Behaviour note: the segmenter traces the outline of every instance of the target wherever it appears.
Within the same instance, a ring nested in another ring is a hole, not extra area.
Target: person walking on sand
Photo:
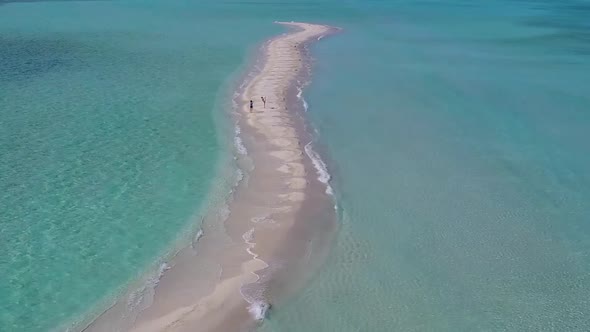
[[[253,109],[253,102],[254,101],[250,100],[250,111],[254,110]]]
[[[266,99],[263,95],[261,98],[263,103],[263,108],[266,108]]]

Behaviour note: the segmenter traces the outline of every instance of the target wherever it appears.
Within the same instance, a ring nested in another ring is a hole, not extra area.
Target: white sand
[[[192,290],[191,284],[202,282],[191,278],[196,262],[193,258],[182,259],[160,279],[152,305],[140,313],[136,320],[128,330],[136,332],[179,331],[219,331],[228,332],[240,330],[245,326],[251,326],[256,323],[248,309],[250,305],[244,298],[243,286],[254,283],[259,279],[256,272],[269,266],[259,257],[270,257],[282,244],[297,221],[296,215],[305,199],[309,181],[315,181],[314,171],[309,161],[305,163],[306,156],[302,148],[293,113],[287,110],[286,99],[289,87],[295,82],[303,64],[302,43],[317,39],[330,31],[331,27],[302,23],[291,23],[277,22],[294,28],[292,32],[280,36],[270,41],[265,49],[266,61],[260,73],[250,81],[241,97],[243,104],[240,115],[243,132],[250,135],[250,139],[244,142],[256,167],[249,177],[248,185],[239,186],[229,207],[230,214],[224,224],[225,230],[230,239],[222,246],[206,232],[199,242],[196,250],[200,259],[218,264],[221,270],[220,277],[206,294]],[[101,324],[100,319],[87,331],[108,331],[107,324]],[[262,106],[261,95],[267,98],[266,109]],[[254,101],[254,110],[249,109],[250,100]]]

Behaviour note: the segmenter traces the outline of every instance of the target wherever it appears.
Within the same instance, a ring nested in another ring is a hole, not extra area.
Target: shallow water
[[[226,149],[220,144],[214,113],[220,87],[243,61],[250,47],[275,27],[267,22],[264,30],[255,25],[243,32],[251,37],[234,39],[234,29],[226,24],[231,13],[205,5],[202,12],[185,3],[167,3],[106,2],[50,2],[8,3],[0,6],[0,202],[2,212],[0,219],[0,328],[12,331],[44,331],[81,318],[91,309],[103,306],[130,282],[148,269],[158,269],[157,257],[167,252],[182,229],[197,227],[197,216],[211,188],[219,159]]]
[[[201,211],[221,157],[228,154],[214,118],[226,105],[218,99],[229,76],[236,72],[256,43],[281,31],[272,20],[324,22],[345,28],[342,34],[322,40],[312,51],[316,59],[313,83],[305,90],[309,117],[317,130],[338,200],[341,228],[329,260],[306,289],[286,304],[274,308],[261,331],[586,331],[590,329],[590,230],[587,222],[590,211],[589,96],[589,8],[584,1],[499,1],[484,3],[449,0],[445,1],[198,2],[79,1],[12,3],[0,2],[0,296],[0,325],[11,331],[44,331],[79,318],[119,291],[156,261]]]
[[[305,96],[309,103],[309,113],[332,160],[330,164],[341,209],[341,230],[331,258],[305,291],[271,314],[261,331],[585,331],[590,329],[590,229],[587,222],[590,215],[589,149],[586,143],[590,138],[590,78],[588,7],[582,3],[549,1],[541,2],[498,2],[483,4],[457,1],[397,3],[386,6],[377,1],[361,4],[368,16],[358,20],[341,20],[345,33],[318,43],[314,50],[317,60],[313,82]]]

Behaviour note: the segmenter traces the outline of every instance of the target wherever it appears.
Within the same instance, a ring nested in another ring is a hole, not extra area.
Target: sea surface
[[[285,306],[274,311],[261,330],[265,332],[426,331],[590,331],[590,137],[590,2],[584,1],[354,1],[359,14],[356,18],[333,19],[344,31],[317,44],[312,51],[316,58],[313,81],[304,95],[309,105],[309,116],[325,148],[340,209],[341,227],[332,255],[310,285]]]
[[[340,34],[320,40],[311,51],[315,59],[313,81],[304,92],[310,122],[317,132],[319,150],[328,164],[337,201],[340,227],[329,258],[303,290],[273,310],[260,329],[265,332],[388,331],[590,331],[590,144],[590,4],[586,1],[432,1],[321,0],[263,1],[0,1],[0,331],[58,331],[98,313],[138,278],[160,268],[162,260],[187,233],[194,232],[219,182],[220,169],[230,153],[226,96],[261,41],[283,31],[273,20],[293,20],[332,24],[344,29]]]
[[[244,33],[235,33],[242,19],[235,9],[204,3],[197,7],[191,2],[109,1],[0,2],[0,331],[35,331],[62,330],[73,322],[82,321],[106,308],[131,283],[145,273],[162,269],[158,259],[170,252],[177,239],[198,227],[199,217],[217,181],[215,177],[226,150],[219,125],[221,89],[240,67],[252,47],[279,29],[266,21],[246,23]]]

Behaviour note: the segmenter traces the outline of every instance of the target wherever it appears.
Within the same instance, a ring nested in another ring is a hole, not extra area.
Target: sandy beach
[[[280,300],[301,285],[312,265],[313,257],[321,257],[327,250],[331,235],[335,229],[334,205],[323,163],[311,148],[312,135],[307,132],[300,97],[301,82],[308,79],[310,64],[306,45],[334,31],[331,27],[304,23],[276,22],[290,27],[290,31],[265,43],[257,74],[247,79],[235,101],[238,106],[234,113],[239,130],[236,146],[236,161],[243,171],[243,178],[234,190],[224,214],[216,213],[203,222],[203,236],[192,246],[179,252],[162,274],[149,304],[133,313],[127,311],[128,303],[118,303],[95,321],[84,331],[98,331],[117,330],[143,332],[170,331],[238,331],[249,330],[262,322],[271,307],[276,307]],[[261,97],[266,99],[265,106]]]

